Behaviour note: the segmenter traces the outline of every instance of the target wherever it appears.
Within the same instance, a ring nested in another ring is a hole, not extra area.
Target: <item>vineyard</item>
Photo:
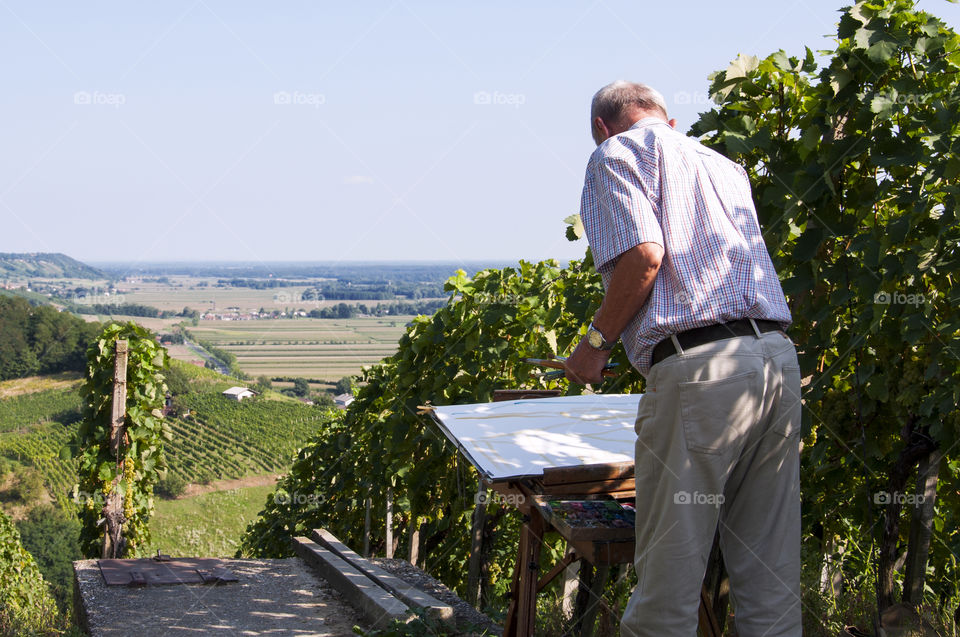
[[[178,411],[189,415],[167,418],[175,437],[166,447],[169,472],[189,483],[200,483],[283,471],[288,468],[297,449],[315,434],[325,411],[278,396],[267,396],[236,404],[219,393],[236,382],[209,370],[183,365],[182,369],[191,377],[191,392],[177,397]],[[39,470],[52,499],[64,505],[77,479],[76,461],[64,453],[80,418],[81,400],[75,383],[69,387],[35,392],[0,400],[0,455]]]
[[[190,415],[169,421],[175,437],[172,444],[167,447],[168,464],[172,473],[190,482],[204,482],[279,471],[287,469],[297,449],[316,432],[319,425],[325,418],[326,411],[296,402],[286,402],[261,398],[237,403],[213,392],[207,393],[191,393],[178,398],[178,406],[190,410]]]
[[[42,476],[53,500],[63,503],[76,480],[76,466],[73,460],[61,458],[61,452],[70,439],[80,416],[80,399],[75,387],[67,389],[56,389],[18,396],[0,401],[0,455],[37,469]]]

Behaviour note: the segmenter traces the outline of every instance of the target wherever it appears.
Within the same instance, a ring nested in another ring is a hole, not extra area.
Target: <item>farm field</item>
[[[299,300],[303,291],[310,286],[282,287],[267,289],[257,289],[241,287],[216,287],[217,279],[205,279],[190,277],[169,277],[171,283],[147,282],[125,282],[117,285],[122,291],[123,302],[147,305],[163,310],[179,311],[186,307],[202,312],[215,310],[222,311],[229,307],[238,307],[243,311],[265,309],[269,311],[277,309],[282,310],[288,308],[309,310],[338,302],[334,301],[319,302]],[[207,286],[197,287],[200,282],[206,282]]]
[[[189,328],[190,333],[197,339],[207,341],[236,355],[239,367],[250,376],[290,376],[312,378],[334,382],[345,376],[358,374],[363,366],[375,363],[385,357],[393,354],[411,316],[394,316],[345,319],[284,319],[249,321],[203,321],[196,327]],[[197,356],[184,352],[184,359],[189,360]],[[173,356],[181,352],[170,351]]]

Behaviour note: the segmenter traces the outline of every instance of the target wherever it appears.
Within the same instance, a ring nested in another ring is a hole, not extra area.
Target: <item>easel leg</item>
[[[581,576],[577,599],[575,634],[581,637],[592,637],[595,627],[596,619],[601,603],[603,592],[608,580],[610,567],[606,565],[596,567],[581,560]]]
[[[523,527],[522,534],[526,536],[525,551],[521,550],[520,579],[520,587],[518,603],[517,637],[533,635],[535,627],[537,585],[539,577],[539,565],[544,523],[543,519],[536,511],[531,511],[528,522]]]

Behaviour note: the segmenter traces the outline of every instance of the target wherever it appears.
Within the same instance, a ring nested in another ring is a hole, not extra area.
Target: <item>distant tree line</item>
[[[364,304],[358,304],[354,305],[341,302],[335,305],[313,309],[307,314],[311,318],[336,319],[344,319],[353,318],[360,314],[376,316],[432,314],[445,305],[446,301],[442,300],[433,300],[429,301],[416,301],[412,302],[402,301],[391,303],[383,303],[370,307]]]
[[[101,327],[98,323],[88,323],[70,313],[62,312],[51,306],[34,306],[22,298],[10,297],[0,297],[0,380],[65,371],[82,371],[86,365],[85,350]]]

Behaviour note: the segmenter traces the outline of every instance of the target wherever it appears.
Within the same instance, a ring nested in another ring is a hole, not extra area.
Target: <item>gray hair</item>
[[[601,88],[593,97],[591,105],[591,122],[598,116],[606,123],[616,122],[627,106],[635,106],[645,110],[658,110],[662,112],[663,116],[667,118],[667,110],[666,103],[662,95],[654,89],[644,84],[618,80]]]

